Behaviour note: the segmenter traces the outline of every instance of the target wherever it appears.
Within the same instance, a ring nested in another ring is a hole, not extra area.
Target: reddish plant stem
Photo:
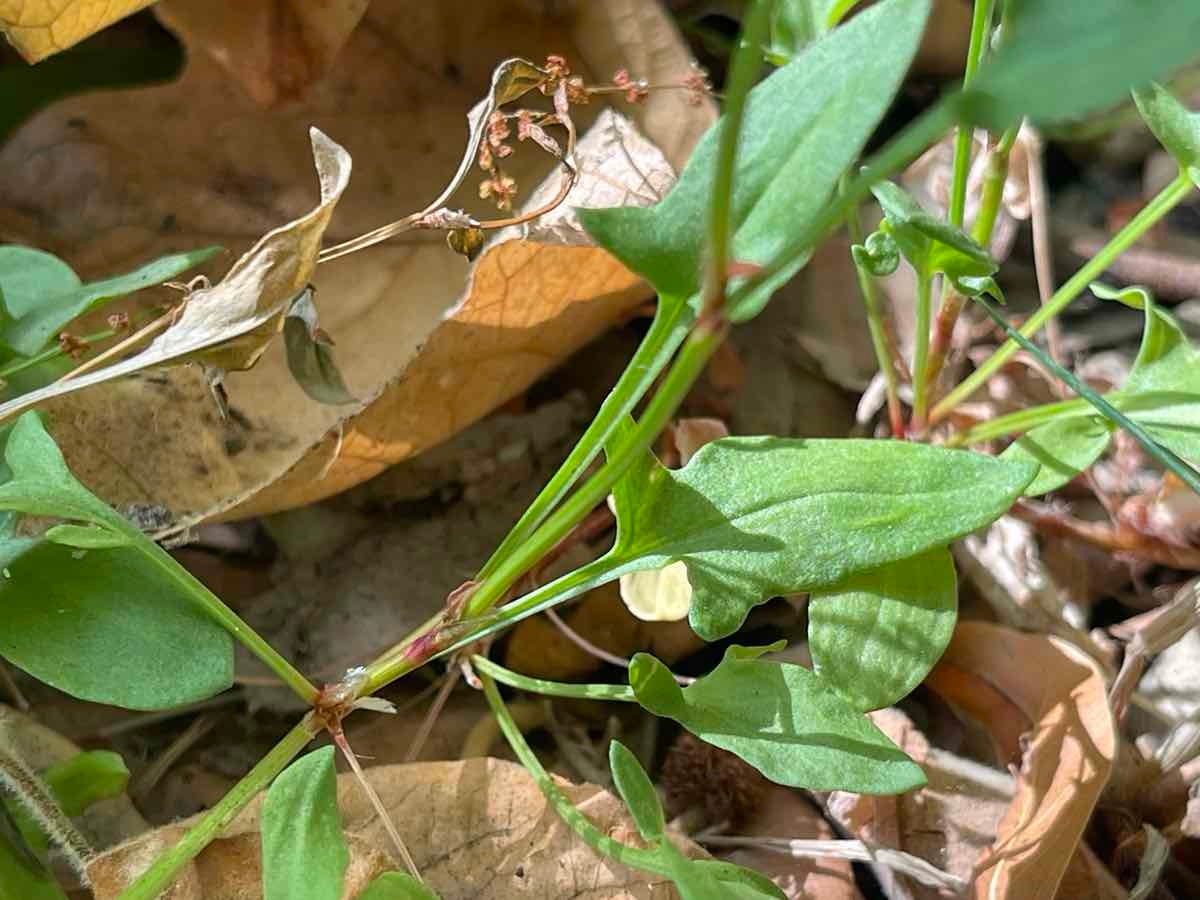
[[[1007,133],[996,146],[988,151],[987,167],[984,176],[979,210],[972,228],[972,238],[985,247],[989,246],[1008,174],[1010,152],[1013,141]],[[956,324],[966,302],[966,298],[946,282],[932,334],[928,360],[924,373],[917,373],[917,377],[923,377],[931,395],[931,400],[936,400],[937,381],[945,364],[952,342]]]

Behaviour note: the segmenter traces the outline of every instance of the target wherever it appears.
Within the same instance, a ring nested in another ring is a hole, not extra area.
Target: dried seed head
[[[689,74],[684,78],[684,84],[689,91],[688,99],[689,105],[700,106],[712,93],[712,85],[707,71],[693,60],[690,66]]]
[[[669,814],[676,817],[692,809],[703,809],[709,826],[727,822],[731,828],[737,828],[755,813],[762,800],[768,785],[764,776],[734,754],[706,743],[689,733],[683,731],[670,747],[663,765],[662,782]]]
[[[564,57],[560,55],[548,55],[545,62],[544,69],[552,80],[557,81],[570,75],[570,69]],[[548,90],[542,90],[547,94],[551,93],[553,89],[553,84]]]
[[[644,80],[633,80],[626,69],[622,68],[614,72],[613,83],[616,87],[624,89],[627,102],[632,103],[637,103],[645,99],[649,93],[648,83]]]
[[[492,178],[484,180],[479,186],[479,195],[481,199],[493,199],[498,209],[508,211],[512,210],[512,203],[517,194],[517,185],[514,179],[509,176],[497,172]]]
[[[565,80],[567,99],[570,104],[579,105],[584,105],[590,102],[590,95],[587,90],[582,76],[572,76]]]
[[[79,359],[88,346],[87,342],[67,332],[63,332],[59,334],[57,339],[62,352],[74,359]]]

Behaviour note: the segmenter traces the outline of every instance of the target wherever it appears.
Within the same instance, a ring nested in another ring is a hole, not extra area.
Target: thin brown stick
[[[606,663],[628,669],[632,663],[629,659],[609,652],[589,641],[573,629],[552,609],[547,609],[544,613],[562,634],[587,653]],[[673,674],[673,678],[681,685],[686,686],[694,683],[696,679],[692,677]]]
[[[1120,524],[1115,525],[1078,519],[1044,504],[1023,500],[1013,506],[1011,514],[1031,524],[1044,534],[1075,538],[1118,553],[1127,554],[1136,558],[1179,569],[1200,571],[1200,549],[1174,546]]]
[[[183,309],[183,303],[155,319],[121,341],[82,363],[74,369],[60,377],[55,383],[68,381],[95,369],[108,360],[124,354],[128,350],[164,330],[176,321],[178,314]]]
[[[363,788],[372,806],[396,849],[401,860],[410,873],[418,882],[423,883],[421,875],[410,852],[400,835],[387,810],[378,794],[370,783],[359,763],[356,755],[345,738],[344,732],[339,727],[331,733],[335,744],[347,761],[360,784]]]
[[[442,683],[405,756],[404,763],[410,763],[416,760],[422,750],[462,673],[460,668],[452,666],[445,675]]]
[[[138,777],[128,791],[129,795],[136,801],[142,801],[184,754],[199,742],[217,723],[217,717],[211,713],[206,713],[196,717]]]
[[[14,706],[22,712],[29,712],[31,705],[20,689],[5,663],[0,660],[0,679]]]

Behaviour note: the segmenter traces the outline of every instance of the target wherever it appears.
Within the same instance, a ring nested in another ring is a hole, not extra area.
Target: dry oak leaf
[[[0,149],[0,240],[36,244],[68,260],[83,277],[119,270],[161,253],[215,242],[241,253],[263,233],[307,210],[310,157],[300,136],[310,123],[337,137],[355,157],[355,181],[340,202],[325,243],[336,244],[424,207],[458,168],[466,139],[464,120],[502,58],[563,54],[590,82],[605,81],[620,67],[656,83],[679,83],[689,72],[690,56],[660,5],[639,0],[562,5],[550,16],[541,0],[478,4],[468,16],[452,5],[373,0],[334,66],[298,103],[264,111],[205,53],[192,54],[179,82],[133,91],[100,92],[63,100],[28,121]],[[52,431],[81,480],[115,506],[151,506],[165,520],[182,524],[221,512],[238,517],[302,505],[363,481],[402,459],[436,445],[513,396],[651,296],[646,286],[599,248],[583,244],[566,219],[559,224],[496,236],[473,265],[448,250],[440,234],[415,231],[368,251],[319,266],[313,280],[324,329],[336,340],[338,365],[362,408],[321,406],[294,384],[278,340],[250,372],[232,374],[227,381],[232,416],[221,422],[201,373],[181,367],[161,377],[124,379],[46,405]],[[577,147],[582,179],[566,205],[600,204],[603,190],[616,189],[609,202],[651,203],[714,117],[712,106],[690,107],[686,90],[658,91],[601,130],[589,129],[605,107],[597,101],[572,112],[598,156]],[[526,143],[504,162],[526,196],[547,172],[556,187],[562,179],[552,159]],[[476,203],[477,183],[470,179],[453,203]]]
[[[590,900],[668,900],[677,896],[671,883],[656,875],[632,870],[594,853],[558,818],[526,771],[516,764],[491,758],[385,766],[367,770],[367,775],[400,832],[428,886],[444,900],[550,900],[585,896]],[[258,829],[262,794],[184,871],[171,900],[254,900],[261,897],[260,843]],[[355,897],[382,871],[401,867],[388,857],[390,840],[352,774],[338,777],[339,808],[352,855],[343,897]],[[92,860],[88,870],[96,900],[111,900],[151,862],[155,851],[173,843],[192,820],[153,831]],[[559,779],[559,786],[599,829],[619,841],[636,843],[636,831],[619,799],[593,785],[574,785]]]
[[[311,84],[324,77],[366,11],[370,0],[275,0],[271,2],[246,2],[242,0],[165,0],[155,7],[156,16],[182,39],[192,51],[203,50],[228,71],[257,103],[267,106],[297,100]]]
[[[1002,760],[1019,762],[1015,796],[999,826],[995,840],[977,864],[972,896],[981,900],[1024,900],[1031,897],[1052,897],[1080,846],[1083,832],[1111,772],[1117,745],[1116,727],[1107,702],[1105,678],[1097,663],[1070,643],[1051,636],[1027,634],[984,622],[961,622],[943,658],[927,679],[928,686],[987,726]]]
[[[870,713],[872,721],[924,769],[929,783],[923,788],[897,797],[834,792],[827,801],[828,812],[843,828],[872,845],[906,851],[969,883],[980,853],[991,843],[1013,795],[1013,780],[1007,773],[964,759],[931,746],[923,733],[899,709],[885,709]],[[884,866],[876,865],[872,869],[891,900],[934,900],[945,895],[936,888],[918,883]]]
[[[27,62],[34,63],[69,47],[113,23],[151,4],[155,0],[0,0],[0,29]]]

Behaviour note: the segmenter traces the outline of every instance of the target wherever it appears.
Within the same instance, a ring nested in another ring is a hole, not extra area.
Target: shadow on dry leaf
[[[347,148],[355,160],[355,174],[326,236],[329,243],[351,237],[423,207],[455,170],[466,140],[465,118],[501,58],[561,53],[592,80],[606,80],[619,67],[658,83],[683,80],[690,59],[658,5],[628,1],[579,5],[557,16],[538,3],[489,4],[466,15],[451,7],[377,0],[369,9],[327,78],[312,87],[303,103],[264,112],[205,54],[194,54],[181,81],[164,87],[90,95],[59,103],[25,124],[0,152],[0,205],[22,211],[6,217],[0,240],[39,245],[65,258],[86,277],[169,250],[217,242],[236,252],[310,206],[311,190],[305,128],[312,123]],[[292,381],[278,341],[252,371],[228,378],[232,417],[222,422],[200,373],[189,369],[125,379],[47,404],[55,435],[80,478],[112,504],[154,506],[177,525],[217,513],[249,515],[310,502],[368,478],[400,459],[438,443],[506,400],[624,315],[648,295],[643,285],[601,250],[579,243],[580,233],[565,219],[539,233],[500,233],[472,266],[448,250],[439,235],[421,233],[321,267],[314,279],[323,327],[336,341],[339,364],[352,394],[369,399],[357,412],[313,403]],[[712,117],[711,107],[691,107],[683,91],[663,91],[629,111],[646,140],[612,117],[580,141],[581,180],[567,204],[653,203]],[[526,195],[550,166],[543,157],[540,168],[512,168]]]
[[[428,885],[444,900],[548,900],[585,895],[591,900],[666,900],[675,896],[673,886],[654,875],[633,871],[596,855],[558,818],[526,771],[518,765],[489,758],[462,761],[386,766],[368,770],[368,776],[399,829]],[[173,900],[245,900],[261,896],[258,824],[261,794],[218,840],[205,849],[176,885]],[[345,897],[355,897],[380,872],[401,867],[387,856],[391,842],[352,775],[338,778],[338,798],[343,824],[350,838],[351,862],[346,876]],[[188,825],[186,821],[144,835],[95,859],[88,867],[97,900],[110,900],[149,863],[157,849],[178,839]],[[568,797],[604,832],[620,841],[635,842],[637,833],[620,802],[612,795],[593,786],[559,782]]]
[[[983,622],[962,622],[942,660],[926,680],[930,687],[987,727],[1001,759],[1019,764],[1015,793],[992,844],[977,864],[973,895],[981,900],[1024,900],[1031,897],[1052,897],[1079,848],[1083,831],[1111,772],[1117,745],[1116,727],[1108,706],[1104,676],[1097,664],[1072,645],[1053,637],[1023,633]]]

